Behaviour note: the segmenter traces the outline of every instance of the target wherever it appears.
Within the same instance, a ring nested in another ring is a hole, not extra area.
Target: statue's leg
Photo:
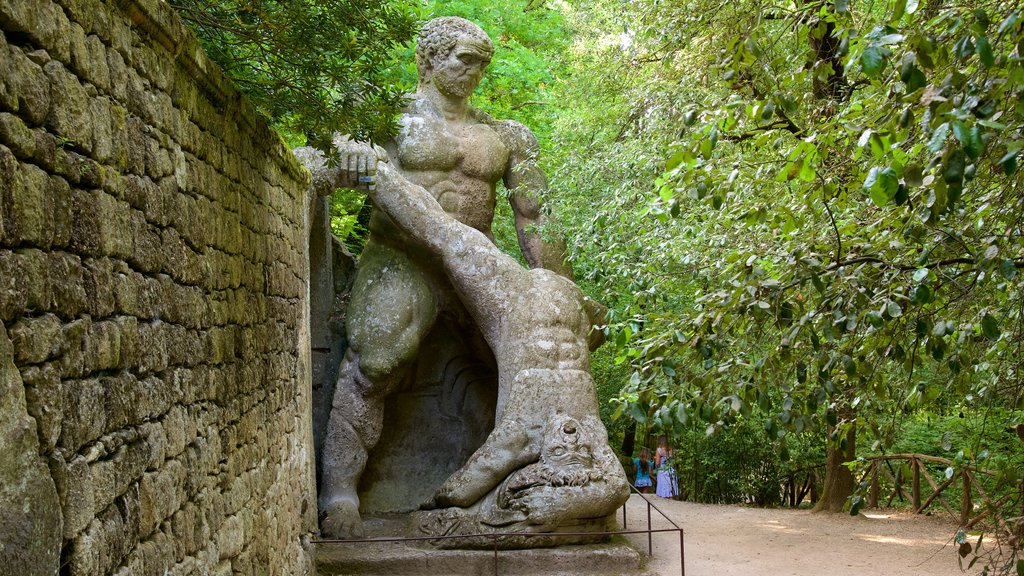
[[[473,504],[497,486],[513,471],[538,459],[540,448],[538,433],[532,434],[518,422],[514,421],[510,424],[500,425],[492,431],[483,445],[475,451],[464,466],[450,476],[437,491],[432,501],[425,504],[424,508],[456,506],[467,507]]]
[[[413,265],[407,255],[390,248],[367,245],[361,257],[347,316],[347,326],[351,345],[340,368],[323,448],[323,471],[319,507],[324,518],[321,528],[322,534],[341,537],[362,535],[357,490],[369,453],[380,439],[385,398],[403,378],[417,353],[421,342],[436,320],[437,308],[431,289],[420,270]]]

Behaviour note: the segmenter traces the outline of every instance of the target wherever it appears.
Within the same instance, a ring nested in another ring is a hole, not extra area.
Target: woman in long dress
[[[655,455],[655,464],[657,473],[656,492],[657,497],[672,498],[679,495],[679,491],[678,484],[672,458],[673,454],[673,449],[669,446],[665,435],[659,436],[658,445]]]

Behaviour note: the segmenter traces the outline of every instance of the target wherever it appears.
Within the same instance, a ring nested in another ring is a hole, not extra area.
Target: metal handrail
[[[349,539],[335,538],[320,538],[311,540],[313,544],[362,544],[397,542],[430,541],[456,539],[487,538],[493,541],[494,561],[494,575],[498,576],[498,560],[499,556],[498,539],[507,536],[526,537],[561,537],[606,536],[644,534],[648,534],[648,556],[653,556],[653,533],[675,532],[679,533],[680,567],[680,575],[685,576],[684,549],[684,530],[642,493],[630,484],[631,491],[640,496],[647,503],[647,530],[627,530],[626,507],[628,502],[623,504],[623,530],[592,532],[502,532],[430,536],[380,537]],[[652,508],[671,524],[673,528],[651,529],[651,512]]]

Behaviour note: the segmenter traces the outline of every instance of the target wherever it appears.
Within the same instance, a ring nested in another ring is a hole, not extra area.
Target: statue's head
[[[420,87],[432,83],[445,96],[468,98],[479,83],[494,51],[492,41],[479,26],[465,19],[457,17],[442,17],[430,20],[421,29],[416,50],[416,58]]]

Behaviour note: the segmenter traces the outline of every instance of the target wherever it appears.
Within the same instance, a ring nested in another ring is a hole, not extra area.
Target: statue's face
[[[461,36],[448,55],[437,55],[432,62],[431,80],[438,90],[446,96],[458,98],[468,98],[478,85],[491,58],[492,53],[487,45],[469,36]]]
[[[549,424],[544,438],[542,460],[552,467],[561,469],[574,468],[589,468],[593,466],[593,454],[591,446],[584,438],[584,433],[578,420],[570,417],[563,417]]]

